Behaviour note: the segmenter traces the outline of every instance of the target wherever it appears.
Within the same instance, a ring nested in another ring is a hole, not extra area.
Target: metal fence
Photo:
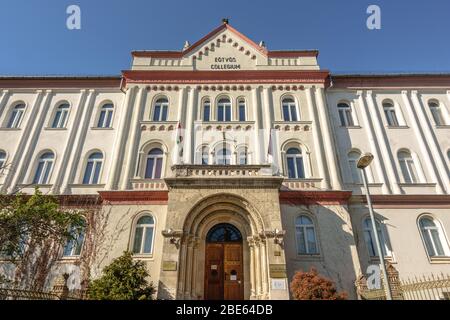
[[[443,275],[445,274],[409,278],[405,280],[400,280],[398,271],[389,262],[387,265],[387,275],[391,290],[393,300],[450,300],[450,275]],[[361,299],[368,300],[386,300],[386,294],[383,284],[381,289],[367,289],[367,280],[364,276],[360,276],[355,283],[357,292]]]

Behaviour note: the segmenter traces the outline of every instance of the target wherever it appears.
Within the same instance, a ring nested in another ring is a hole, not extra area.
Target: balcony
[[[135,179],[131,180],[132,189],[135,190],[139,190],[160,191],[164,191],[168,190],[165,181],[162,179]]]

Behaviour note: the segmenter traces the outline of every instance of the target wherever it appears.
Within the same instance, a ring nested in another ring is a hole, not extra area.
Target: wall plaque
[[[163,271],[176,271],[177,269],[177,262],[175,261],[163,261],[163,265],[162,267]]]
[[[286,265],[284,264],[271,264],[269,265],[270,277],[273,278],[287,278],[286,271]]]
[[[274,290],[286,290],[286,280],[284,279],[271,279],[271,288]]]

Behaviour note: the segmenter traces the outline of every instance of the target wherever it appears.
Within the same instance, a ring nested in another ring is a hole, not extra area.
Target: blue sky
[[[230,17],[230,24],[256,42],[264,39],[269,49],[316,49],[320,50],[319,61],[322,68],[337,73],[439,72],[450,72],[450,0],[411,1],[401,0],[378,1],[354,0],[289,0],[258,1],[240,0],[176,0],[77,0],[1,0],[0,19],[0,75],[116,75],[131,65],[130,51],[137,49],[181,49],[185,40],[194,42],[219,25],[222,17]],[[371,3],[381,6],[381,30],[368,30],[366,26],[366,9]],[[66,25],[66,9],[71,3],[81,7],[81,30],[67,30]]]

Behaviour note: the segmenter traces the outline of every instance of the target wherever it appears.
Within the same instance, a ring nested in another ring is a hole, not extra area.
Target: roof
[[[243,40],[262,54],[269,57],[291,57],[310,56],[317,57],[319,52],[316,50],[276,50],[270,51],[256,43],[227,23],[224,23],[216,28],[183,51],[169,50],[138,50],[132,51],[132,57],[144,57],[167,58],[181,58],[206,42],[224,29],[228,30]]]

